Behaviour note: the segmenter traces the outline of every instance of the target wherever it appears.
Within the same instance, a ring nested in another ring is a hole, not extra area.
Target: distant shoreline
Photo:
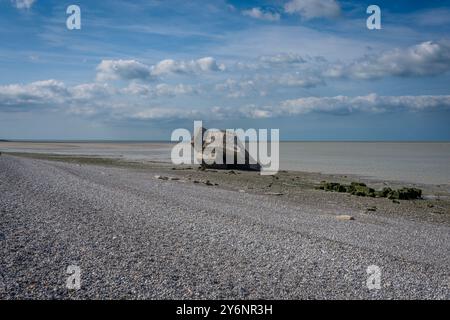
[[[109,139],[101,140],[48,140],[44,139],[42,140],[38,139],[34,140],[20,139],[0,139],[0,142],[37,143],[161,143],[174,144],[178,141],[162,140],[107,140]],[[280,140],[280,143],[450,143],[450,140]]]

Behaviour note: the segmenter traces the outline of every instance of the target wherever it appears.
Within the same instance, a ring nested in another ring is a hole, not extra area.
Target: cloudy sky
[[[168,140],[174,128],[192,128],[194,120],[203,120],[206,127],[225,128],[279,128],[283,140],[450,140],[450,1],[389,1],[305,0],[242,1],[222,0],[197,1],[115,0],[104,1],[0,0],[0,139],[99,139],[122,140]],[[382,30],[367,30],[367,6],[377,4],[382,10]],[[81,8],[81,30],[68,30],[66,26],[66,8],[75,3]]]

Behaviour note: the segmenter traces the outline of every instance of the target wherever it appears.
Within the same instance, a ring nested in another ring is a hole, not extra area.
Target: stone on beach
[[[336,218],[338,219],[336,220],[345,221],[355,220],[353,216],[347,215],[338,215]]]
[[[191,142],[194,147],[195,156],[201,163],[201,169],[230,169],[252,171],[261,171],[261,166],[257,160],[253,159],[246,147],[235,133],[231,133],[224,130],[208,130],[202,127],[195,132]],[[213,149],[210,154],[205,154],[205,148]],[[227,157],[227,153],[233,155],[233,159],[230,161]],[[195,141],[200,141],[201,146],[196,146]],[[221,155],[222,159],[219,158]]]

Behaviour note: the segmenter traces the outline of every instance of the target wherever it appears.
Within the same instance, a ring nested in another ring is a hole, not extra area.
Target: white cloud
[[[134,60],[102,60],[100,64],[97,67],[97,81],[122,80],[139,80],[144,81],[153,80],[159,77],[172,74],[198,74],[217,71],[223,71],[226,67],[223,65],[219,65],[213,57],[205,57],[196,60],[184,61],[178,61],[170,59],[163,60],[153,66],[150,66]]]
[[[55,80],[47,80],[43,81],[39,81],[28,84],[27,85],[15,84],[0,86],[0,108],[4,108],[16,110],[25,110],[29,105],[44,104],[51,102],[62,102],[61,97],[65,96],[68,92],[67,89],[63,83]]]
[[[324,74],[325,76],[338,78],[347,77],[361,79],[367,79],[380,78],[386,76],[399,76],[404,77],[423,76],[438,75],[450,71],[450,42],[446,41],[435,42],[431,41],[427,41],[405,49],[397,49],[377,55],[368,56],[348,64],[336,64],[330,67]]]
[[[148,120],[165,119],[203,119],[214,120],[237,119],[247,118],[248,119],[263,119],[279,117],[293,117],[315,112],[337,114],[348,114],[356,112],[380,113],[394,111],[411,111],[411,112],[436,109],[441,108],[450,109],[450,96],[379,96],[375,94],[368,94],[370,95],[352,97],[346,96],[324,97],[308,97],[283,101],[277,106],[266,106],[260,107],[253,105],[248,105],[238,108],[223,107],[215,106],[210,108],[194,109],[168,108],[152,107],[154,108],[145,108],[137,112],[123,114],[123,117],[130,119]]]
[[[70,94],[72,99],[79,100],[87,100],[111,96],[117,93],[117,90],[105,83],[89,83],[77,85],[69,89]]]
[[[21,9],[30,9],[35,2],[35,0],[11,0],[12,3],[16,8]]]
[[[276,21],[280,20],[280,14],[276,12],[272,12],[263,10],[263,9],[256,7],[251,9],[242,11],[243,16],[248,16],[257,19],[269,21]]]
[[[249,105],[237,108],[226,108],[220,107],[204,108],[156,107],[148,108],[148,96],[155,97],[168,97],[196,92],[191,86],[181,84],[177,85],[161,84],[152,87],[137,83],[131,84],[123,89],[117,89],[106,84],[91,83],[68,87],[61,82],[54,80],[45,80],[24,85],[16,84],[0,86],[0,111],[27,111],[39,108],[56,108],[80,115],[87,116],[95,116],[100,114],[117,119],[139,119],[143,120],[160,119],[187,119],[202,118],[207,119],[264,118],[297,116],[315,112],[337,114],[349,114],[355,112],[379,113],[395,111],[404,112],[415,112],[429,110],[450,109],[450,95],[389,96],[381,96],[374,94],[353,97],[347,96],[321,97],[304,97],[296,99],[285,100],[272,106],[262,106]],[[240,81],[230,80],[216,89],[228,91],[230,95],[239,95],[241,90],[257,90],[251,80]]]
[[[189,94],[195,93],[195,91],[192,86],[188,85],[181,84],[175,85],[162,84],[158,84],[155,88],[155,94],[158,96],[175,96]]]
[[[196,94],[198,91],[189,85],[183,84],[171,85],[162,83],[154,86],[133,82],[124,88],[117,88],[112,86],[107,83],[88,83],[71,86],[67,86],[62,82],[51,79],[52,80],[39,81],[27,84],[13,84],[0,86],[0,111],[27,111],[35,109],[51,108],[53,109],[57,108],[81,115],[92,115],[104,112],[114,114],[119,110],[123,110],[123,113],[127,113],[135,107],[147,104],[148,98],[155,98],[159,97],[170,98],[181,95]]]
[[[157,76],[161,76],[169,74],[191,74],[207,72],[222,71],[225,69],[225,65],[219,65],[214,58],[210,57],[206,57],[195,60],[185,61],[177,61],[170,59],[162,60],[152,68],[152,75]]]
[[[97,80],[101,81],[116,80],[148,80],[152,78],[151,73],[151,68],[146,65],[134,60],[102,60],[100,64],[97,67]]]
[[[275,82],[279,84],[279,85],[295,87],[310,88],[316,87],[316,86],[325,84],[325,82],[322,78],[315,76],[303,76],[298,73],[293,73],[295,74],[284,74],[275,79]]]
[[[294,53],[280,53],[278,54],[266,56],[261,56],[259,59],[261,62],[266,63],[278,65],[297,64],[304,63],[306,62],[302,56],[298,54]]]
[[[225,92],[228,98],[241,98],[257,94],[255,95],[264,96],[266,92],[259,87],[262,87],[255,82],[258,80],[250,79],[236,80],[234,79],[228,79],[221,83],[215,85],[215,89],[219,92]]]
[[[340,4],[335,0],[292,0],[285,4],[284,8],[286,13],[294,14],[298,14],[305,19],[310,19],[323,17],[328,18],[333,18],[339,16],[341,12]]]
[[[123,93],[128,94],[140,96],[155,97],[172,97],[182,95],[198,93],[191,85],[180,84],[174,85],[164,84],[159,84],[155,86],[152,86],[135,82],[132,82],[126,87],[122,91]]]
[[[415,96],[381,96],[374,94],[352,97],[346,96],[324,97],[310,97],[288,100],[281,103],[280,106],[273,110],[275,114],[282,116],[296,115],[305,114],[313,112],[320,112],[346,114],[351,113],[356,111],[377,113],[401,110],[416,111],[438,108],[450,108],[450,95],[435,96],[431,95]]]
[[[171,119],[194,119],[200,115],[199,111],[195,110],[184,109],[176,108],[169,108],[153,107],[151,108],[144,108],[144,110],[136,112],[126,116],[126,118],[130,119],[139,120],[150,120]]]

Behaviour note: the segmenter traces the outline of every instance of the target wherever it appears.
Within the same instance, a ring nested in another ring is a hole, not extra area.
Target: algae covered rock
[[[347,187],[339,183],[329,182],[322,181],[320,185],[317,187],[315,188],[318,189],[327,191],[344,192],[348,192]]]
[[[346,186],[347,192],[353,195],[368,197],[375,197],[375,190],[371,188],[367,187],[367,185],[363,183],[357,182],[353,182],[348,186]]]
[[[395,190],[388,187],[386,187],[381,190],[376,190],[367,186],[366,184],[359,182],[353,182],[349,185],[346,185],[334,182],[330,182],[322,181],[319,186],[315,187],[315,189],[334,192],[349,193],[349,194],[364,197],[378,197],[387,198],[393,200],[409,200],[420,199],[422,195],[422,190],[415,188],[403,188]]]
[[[410,200],[417,199],[421,198],[422,194],[422,190],[417,188],[403,188],[396,190],[392,190],[387,194],[387,198],[391,199],[402,200]]]

